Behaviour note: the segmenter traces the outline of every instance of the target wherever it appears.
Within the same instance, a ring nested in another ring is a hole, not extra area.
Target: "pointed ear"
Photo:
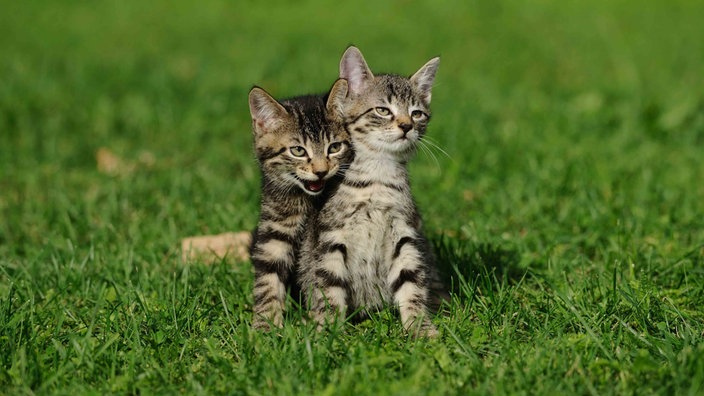
[[[439,66],[440,58],[436,57],[431,59],[412,76],[410,77],[410,81],[418,88],[424,101],[429,104],[431,100],[431,91],[434,79]]]
[[[342,56],[340,63],[340,73],[339,77],[347,80],[349,87],[349,93],[354,95],[361,93],[369,82],[373,80],[374,76],[369,68],[360,51],[355,46],[350,46]]]
[[[334,118],[343,119],[344,117],[344,103],[348,93],[348,81],[344,79],[338,79],[334,84],[329,93],[326,106],[327,113]]]
[[[286,109],[265,91],[258,87],[253,87],[249,94],[249,103],[250,111],[254,126],[254,133],[270,131],[278,126],[288,115]]]

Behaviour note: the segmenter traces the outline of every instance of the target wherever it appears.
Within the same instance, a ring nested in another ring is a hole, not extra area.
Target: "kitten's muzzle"
[[[409,123],[401,123],[397,125],[404,133],[404,135],[410,131],[413,127],[413,125]]]

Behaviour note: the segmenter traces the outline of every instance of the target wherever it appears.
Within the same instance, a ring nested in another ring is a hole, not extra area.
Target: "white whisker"
[[[452,160],[454,159],[436,142],[432,139],[426,136],[424,136],[419,140],[427,144],[429,147],[434,149],[441,153],[449,159]]]
[[[418,141],[418,146],[422,151],[425,155],[432,159],[437,169],[440,169],[440,165],[438,160],[437,157],[427,145],[426,143],[421,140]]]

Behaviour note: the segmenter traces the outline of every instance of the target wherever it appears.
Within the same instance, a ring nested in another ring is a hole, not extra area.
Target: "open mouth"
[[[303,179],[303,184],[306,190],[313,193],[317,193],[321,191],[322,191],[325,186],[325,180],[310,181],[304,180]]]

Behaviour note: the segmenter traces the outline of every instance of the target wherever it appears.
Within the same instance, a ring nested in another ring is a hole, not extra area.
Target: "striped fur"
[[[257,86],[250,91],[249,100],[253,124],[255,150],[262,173],[262,191],[260,217],[254,236],[250,252],[255,271],[254,290],[254,311],[253,328],[266,330],[282,325],[287,289],[296,287],[295,278],[299,250],[311,217],[328,191],[336,185],[353,157],[349,136],[341,121],[341,102],[347,94],[347,82],[339,79],[332,88],[328,96],[304,96],[278,102]]]
[[[315,223],[305,241],[301,254],[300,281],[313,317],[320,324],[359,310],[374,310],[391,303],[398,307],[404,327],[414,335],[434,336],[438,332],[428,318],[431,284],[438,279],[431,250],[421,228],[422,221],[411,194],[406,163],[412,156],[419,140],[425,132],[429,119],[430,91],[439,60],[432,59],[410,78],[393,75],[374,76],[358,50],[351,46],[342,57],[339,76],[348,80],[349,96],[344,108],[345,123],[352,139],[355,156],[340,185],[316,215]]]

